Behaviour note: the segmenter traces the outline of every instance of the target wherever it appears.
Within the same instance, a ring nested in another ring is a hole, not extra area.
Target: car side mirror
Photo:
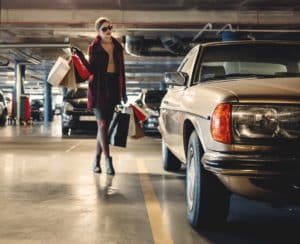
[[[188,74],[184,72],[166,72],[164,75],[164,79],[166,83],[169,83],[180,86],[185,86],[188,80]]]

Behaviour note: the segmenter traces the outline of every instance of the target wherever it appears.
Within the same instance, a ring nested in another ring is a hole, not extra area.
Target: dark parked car
[[[136,100],[135,103],[145,110],[149,114],[149,118],[142,124],[142,126],[145,132],[154,133],[160,132],[158,130],[158,122],[159,112],[161,101],[164,96],[167,92],[164,90],[144,90],[140,95],[139,99]]]
[[[6,102],[3,94],[1,90],[0,93],[0,126],[4,126],[6,122],[7,118],[8,110]]]
[[[44,118],[44,103],[42,99],[34,99],[32,100],[30,105],[31,109],[31,117],[33,121],[42,121]]]
[[[53,114],[56,115],[61,115],[62,111],[63,105],[62,103],[56,103],[54,106],[54,110]]]
[[[80,87],[73,90],[69,90],[63,102],[62,117],[62,135],[68,135],[70,131],[78,130],[96,133],[97,129],[96,119],[92,111],[87,108],[87,87]]]

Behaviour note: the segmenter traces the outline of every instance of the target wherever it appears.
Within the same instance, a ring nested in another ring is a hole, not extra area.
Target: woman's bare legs
[[[97,121],[98,128],[97,137],[97,144],[96,151],[97,155],[99,151],[99,155],[103,152],[106,158],[110,156],[108,138],[108,126],[106,120],[100,119],[98,120]]]
[[[95,158],[93,164],[93,171],[96,173],[100,173],[102,172],[100,164],[101,157],[102,151],[107,159],[108,156],[109,158],[109,149],[107,131],[107,124],[105,120],[101,119],[100,119],[98,120],[97,121],[97,125],[98,127],[96,141],[96,153]]]
[[[114,168],[112,163],[112,159],[110,155],[109,145],[108,136],[108,127],[110,120],[111,119],[107,120],[99,119],[101,120],[97,120],[98,129],[97,136],[97,142],[96,151],[97,155],[100,155],[103,152],[105,156],[106,166],[106,170],[107,174],[114,175],[115,173]],[[100,156],[99,156],[98,165],[99,172],[96,173],[101,173],[100,162]]]
[[[100,134],[99,130],[97,130],[96,145],[96,155],[99,156],[100,156],[102,152],[102,148],[100,142]]]
[[[93,163],[93,171],[96,173],[101,173],[101,168],[100,163],[102,151],[102,148],[100,142],[100,133],[98,128],[97,132],[96,143],[96,153]]]

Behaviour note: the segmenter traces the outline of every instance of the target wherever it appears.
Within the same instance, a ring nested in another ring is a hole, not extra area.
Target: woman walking
[[[100,165],[101,157],[102,152],[105,156],[106,172],[107,174],[114,175],[115,172],[110,154],[108,136],[108,128],[113,115],[115,106],[122,101],[126,104],[127,100],[125,81],[124,60],[123,47],[112,35],[112,30],[113,26],[111,22],[108,18],[102,17],[96,20],[95,25],[97,36],[89,46],[88,50],[90,69],[92,74],[88,88],[88,107],[92,109],[96,117],[98,128],[96,144],[96,153],[93,164],[93,171],[96,173],[101,173],[101,167]]]

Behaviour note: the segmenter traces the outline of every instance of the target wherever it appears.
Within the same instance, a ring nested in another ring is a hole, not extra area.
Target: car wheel
[[[68,135],[69,129],[70,128],[65,127],[63,128],[62,129],[62,134],[64,135]]]
[[[0,118],[0,126],[4,126],[6,124],[7,118],[7,114],[4,112],[2,116]]]
[[[164,141],[163,139],[162,142],[162,150],[163,164],[163,168],[167,171],[172,171],[179,170],[181,166],[181,163],[177,157],[171,152]]]
[[[195,228],[212,226],[216,226],[226,222],[227,217],[229,210],[230,194],[216,176],[204,169],[203,165],[201,164],[201,160],[203,153],[197,133],[194,130],[189,139],[187,156],[186,175],[186,193],[187,215],[189,223]]]

